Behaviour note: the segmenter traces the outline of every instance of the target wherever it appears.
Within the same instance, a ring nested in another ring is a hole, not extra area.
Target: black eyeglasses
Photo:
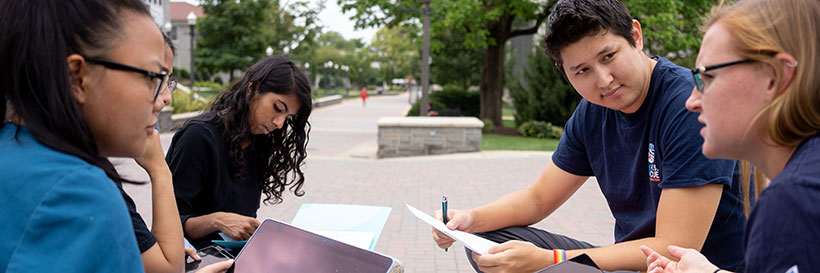
[[[93,58],[85,58],[86,62],[98,64],[110,69],[120,70],[140,73],[145,75],[149,77],[155,85],[153,88],[153,101],[155,101],[163,87],[165,87],[165,83],[168,78],[168,74],[164,71],[160,72],[154,72],[135,67],[122,64],[106,60]]]
[[[741,60],[723,63],[707,66],[701,66],[693,68],[691,70],[693,77],[697,90],[703,93],[704,89],[704,84],[701,78],[700,74],[710,70],[712,70],[743,63],[755,62],[756,60],[748,59]]]

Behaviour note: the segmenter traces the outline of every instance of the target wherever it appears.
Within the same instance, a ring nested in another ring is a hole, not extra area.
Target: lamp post
[[[273,49],[269,46],[268,46],[265,51],[266,52],[266,56],[271,56],[273,53]]]
[[[196,14],[193,11],[188,14],[187,18],[187,22],[190,28],[190,71],[190,83],[191,97],[193,101],[195,98],[195,71],[194,67],[195,61],[194,63],[195,35],[195,26],[197,18]]]
[[[423,21],[423,43],[422,66],[421,70],[422,92],[421,100],[419,110],[420,111],[419,116],[427,116],[428,108],[429,79],[429,64],[430,55],[429,51],[430,35],[430,0],[424,0]]]

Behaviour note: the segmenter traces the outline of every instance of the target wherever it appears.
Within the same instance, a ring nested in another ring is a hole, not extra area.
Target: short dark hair
[[[611,31],[615,34],[624,37],[634,48],[635,42],[631,34],[632,26],[632,18],[626,6],[618,0],[560,0],[556,4],[549,17],[545,39],[546,54],[554,60],[556,65],[563,72],[563,60],[560,55],[561,49],[586,37],[598,34],[604,31]]]

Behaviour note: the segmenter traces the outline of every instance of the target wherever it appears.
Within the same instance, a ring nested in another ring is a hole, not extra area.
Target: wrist
[[[566,261],[566,251],[561,249],[554,249],[552,250],[553,260],[553,264],[556,264]]]

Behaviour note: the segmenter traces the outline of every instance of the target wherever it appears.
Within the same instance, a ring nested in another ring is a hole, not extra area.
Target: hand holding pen
[[[442,219],[448,229],[472,233],[473,231],[469,229],[473,221],[472,213],[468,210],[460,210],[450,209],[444,196],[442,199],[442,210],[435,210],[434,217],[437,219]],[[455,241],[455,240],[432,227],[433,235],[433,239],[440,248],[445,249],[449,248]]]

